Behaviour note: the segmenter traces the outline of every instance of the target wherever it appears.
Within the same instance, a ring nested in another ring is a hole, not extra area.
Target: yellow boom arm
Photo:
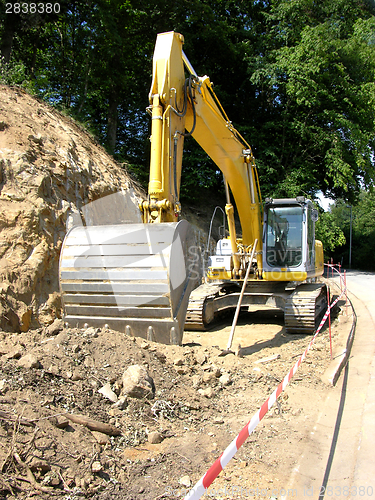
[[[224,174],[225,183],[230,187],[233,194],[241,223],[243,248],[247,251],[253,246],[254,240],[258,240],[257,258],[258,270],[262,270],[261,244],[262,238],[262,207],[257,173],[250,145],[244,140],[229,120],[213,90],[209,77],[198,77],[182,51],[183,36],[174,32],[158,34],[155,49],[153,63],[153,78],[149,98],[152,121],[151,132],[151,155],[149,189],[149,200],[141,205],[144,222],[176,222],[180,210],[179,199],[183,144],[186,128]],[[226,207],[235,272],[239,270],[238,245],[234,222],[233,209],[227,189],[227,203]],[[184,63],[189,77],[185,78]]]

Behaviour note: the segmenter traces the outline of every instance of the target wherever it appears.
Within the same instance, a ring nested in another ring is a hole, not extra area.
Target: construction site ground
[[[188,489],[201,477],[274,390],[309,344],[310,335],[286,335],[281,314],[270,311],[242,313],[234,336],[233,351],[240,349],[241,357],[234,354],[218,357],[228,342],[232,316],[228,315],[206,332],[185,332],[184,346],[176,347],[155,344],[108,330],[60,330],[53,321],[62,315],[58,276],[60,250],[67,229],[91,215],[85,209],[103,199],[100,224],[120,223],[139,218],[138,203],[145,196],[128,174],[126,165],[118,165],[82,127],[44,102],[19,89],[1,85],[0,90],[0,231],[0,498],[124,499],[151,500],[183,497]],[[331,364],[328,325],[316,340],[306,359],[274,406],[207,492],[206,498],[233,500],[239,498],[281,498],[291,472],[306,448],[313,446],[311,438],[316,417],[332,388],[324,375]],[[121,395],[122,374],[132,365],[143,365],[154,380],[155,392],[153,399],[126,398],[117,406],[99,391],[104,387]],[[201,243],[207,244],[207,233],[213,219],[211,237],[218,240],[222,218],[210,219],[221,201],[212,192],[204,193],[194,206],[183,205],[183,216],[197,228]],[[353,320],[342,305],[342,311],[333,322],[332,335],[335,363],[329,374],[337,373],[336,347],[342,355]],[[123,210],[106,208],[105,200],[123,192]]]
[[[311,336],[287,334],[283,327],[283,315],[274,310],[241,313],[236,330],[232,350],[240,353],[218,356],[227,345],[233,314],[222,318],[207,332],[185,332],[183,346],[169,346],[157,344],[110,330],[41,328],[23,333],[0,333],[0,498],[73,498],[154,500],[165,498],[182,498],[218,457],[274,390],[309,344]],[[205,498],[225,499],[250,498],[281,498],[291,472],[311,435],[311,423],[330,387],[323,378],[331,363],[328,321],[289,385],[240,450],[207,491]],[[155,383],[154,399],[126,398],[122,406],[116,405],[98,391],[108,383],[115,393],[120,394],[123,371],[133,364],[144,365]],[[353,319],[341,300],[340,308],[332,322],[332,343],[334,349],[347,338]],[[86,426],[70,421],[64,423],[64,414],[80,415],[100,423],[110,424],[118,429],[117,437],[93,431]]]

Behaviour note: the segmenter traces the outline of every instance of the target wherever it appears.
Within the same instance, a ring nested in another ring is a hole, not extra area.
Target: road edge
[[[350,307],[351,313],[351,320],[347,324],[349,328],[345,328],[339,335],[338,339],[336,341],[336,346],[333,352],[333,359],[321,377],[321,380],[326,384],[333,386],[335,385],[340,376],[341,372],[346,365],[350,354],[354,338],[357,319],[355,311],[352,302],[348,296],[348,304],[345,306],[347,311]],[[332,280],[327,279],[330,285],[337,287],[337,284]]]

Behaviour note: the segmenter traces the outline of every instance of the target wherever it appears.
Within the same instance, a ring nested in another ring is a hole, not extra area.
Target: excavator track
[[[313,283],[309,284],[303,284],[299,285],[286,301],[284,312],[284,320],[287,333],[302,333],[313,334],[319,323],[327,308],[327,285],[320,283]]]
[[[214,311],[213,306],[215,298],[219,296],[221,286],[204,284],[193,290],[190,296],[187,310],[187,314],[185,324],[185,328],[188,330],[207,330],[208,324],[212,322],[214,318]]]
[[[285,289],[285,285],[281,283],[259,282],[251,284],[246,290],[242,302],[243,306],[251,308],[266,307],[276,308],[284,311],[285,327],[288,333],[313,334],[327,307],[327,288],[325,284],[319,283],[304,283],[299,285],[294,289]],[[185,325],[185,329],[202,331],[207,329],[217,315],[226,310],[235,308],[240,294],[234,287],[230,293],[223,283],[215,285],[211,284],[204,284],[193,290],[189,300]]]

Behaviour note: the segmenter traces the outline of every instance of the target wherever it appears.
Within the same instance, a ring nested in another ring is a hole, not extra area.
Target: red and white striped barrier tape
[[[282,381],[257,412],[245,426],[214,463],[206,473],[195,485],[184,498],[184,500],[199,500],[219,474],[234,456],[240,447],[241,447],[276,401],[298,369],[307,354],[329,315],[331,310],[346,291],[344,290],[327,309],[313,337],[304,352]]]

